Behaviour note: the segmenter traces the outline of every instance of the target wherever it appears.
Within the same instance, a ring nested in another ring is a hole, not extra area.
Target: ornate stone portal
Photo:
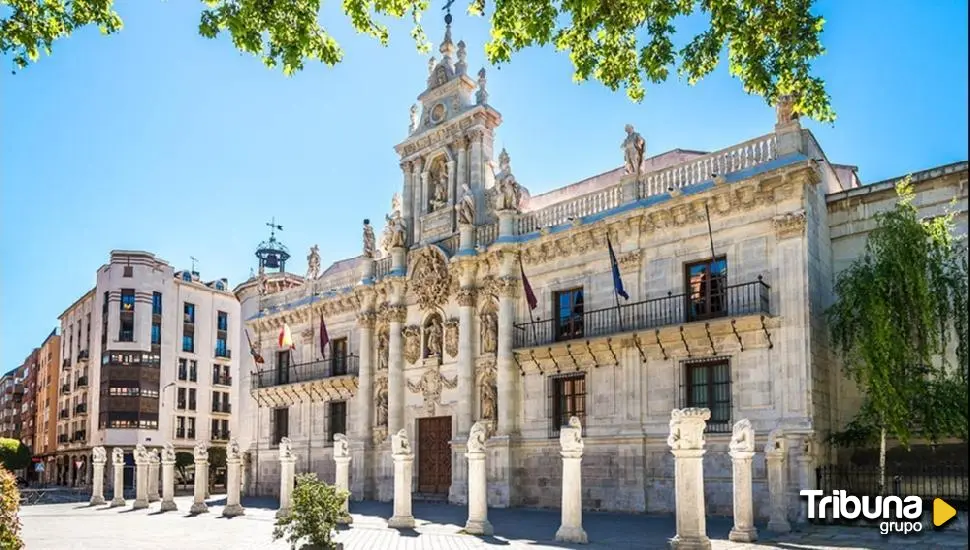
[[[440,404],[441,394],[444,388],[453,389],[457,387],[458,381],[457,377],[447,378],[440,373],[440,366],[436,363],[427,366],[423,375],[417,384],[407,380],[407,387],[413,393],[422,395],[424,399],[424,403],[425,411],[428,416],[435,416],[436,406]]]

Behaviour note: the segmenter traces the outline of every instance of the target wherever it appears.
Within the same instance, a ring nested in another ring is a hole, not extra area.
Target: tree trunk
[[[880,430],[879,470],[879,476],[878,483],[879,495],[885,495],[886,477],[886,446],[887,432],[884,426]]]

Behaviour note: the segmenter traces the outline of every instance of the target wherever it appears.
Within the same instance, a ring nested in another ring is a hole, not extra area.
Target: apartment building
[[[61,350],[61,338],[55,328],[39,347],[37,355],[37,370],[34,397],[36,404],[34,422],[34,435],[31,447],[36,460],[44,465],[38,477],[45,482],[53,482],[56,474],[54,464],[57,447],[59,391],[59,372],[61,368],[60,354]]]
[[[0,438],[21,439],[22,421],[21,408],[24,391],[22,367],[16,367],[0,377]]]

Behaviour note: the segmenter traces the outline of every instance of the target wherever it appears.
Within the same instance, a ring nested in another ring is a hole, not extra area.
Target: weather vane
[[[196,270],[196,263],[199,261],[194,256],[190,256],[191,264],[191,271],[193,274]]]
[[[445,19],[446,24],[450,25],[452,21],[452,17],[450,9],[455,0],[447,0],[443,6],[442,10],[446,12]]]

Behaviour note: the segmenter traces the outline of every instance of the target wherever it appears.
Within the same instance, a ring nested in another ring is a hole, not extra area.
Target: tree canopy
[[[14,471],[26,468],[30,465],[32,456],[31,450],[18,439],[0,438],[0,466],[4,467],[10,471]]]
[[[614,91],[624,88],[631,101],[643,101],[646,83],[664,83],[673,72],[692,85],[716,69],[725,50],[729,72],[740,80],[746,92],[762,96],[771,105],[783,94],[794,97],[794,112],[827,123],[836,119],[823,80],[811,73],[810,61],[824,53],[820,38],[825,19],[811,11],[814,0],[617,0],[605,3],[573,0],[470,0],[466,10],[472,14],[489,18],[491,39],[484,47],[489,64],[509,63],[516,52],[532,46],[550,46],[567,53],[575,68],[575,81],[597,80]],[[198,32],[209,39],[227,33],[236,49],[259,56],[268,67],[280,67],[287,76],[303,69],[307,60],[332,66],[342,61],[343,51],[321,22],[321,0],[204,0]],[[111,0],[0,0],[5,9],[0,21],[0,53],[11,55],[15,67],[23,68],[52,51],[53,43],[82,27],[95,24],[105,35],[122,30],[123,23]],[[431,46],[422,28],[422,15],[431,8],[430,0],[343,0],[342,9],[356,31],[370,35],[387,46],[391,34],[381,18],[408,18],[414,23],[410,35],[420,52],[428,52]],[[675,44],[676,27],[693,15],[706,19],[704,30],[681,45]]]

